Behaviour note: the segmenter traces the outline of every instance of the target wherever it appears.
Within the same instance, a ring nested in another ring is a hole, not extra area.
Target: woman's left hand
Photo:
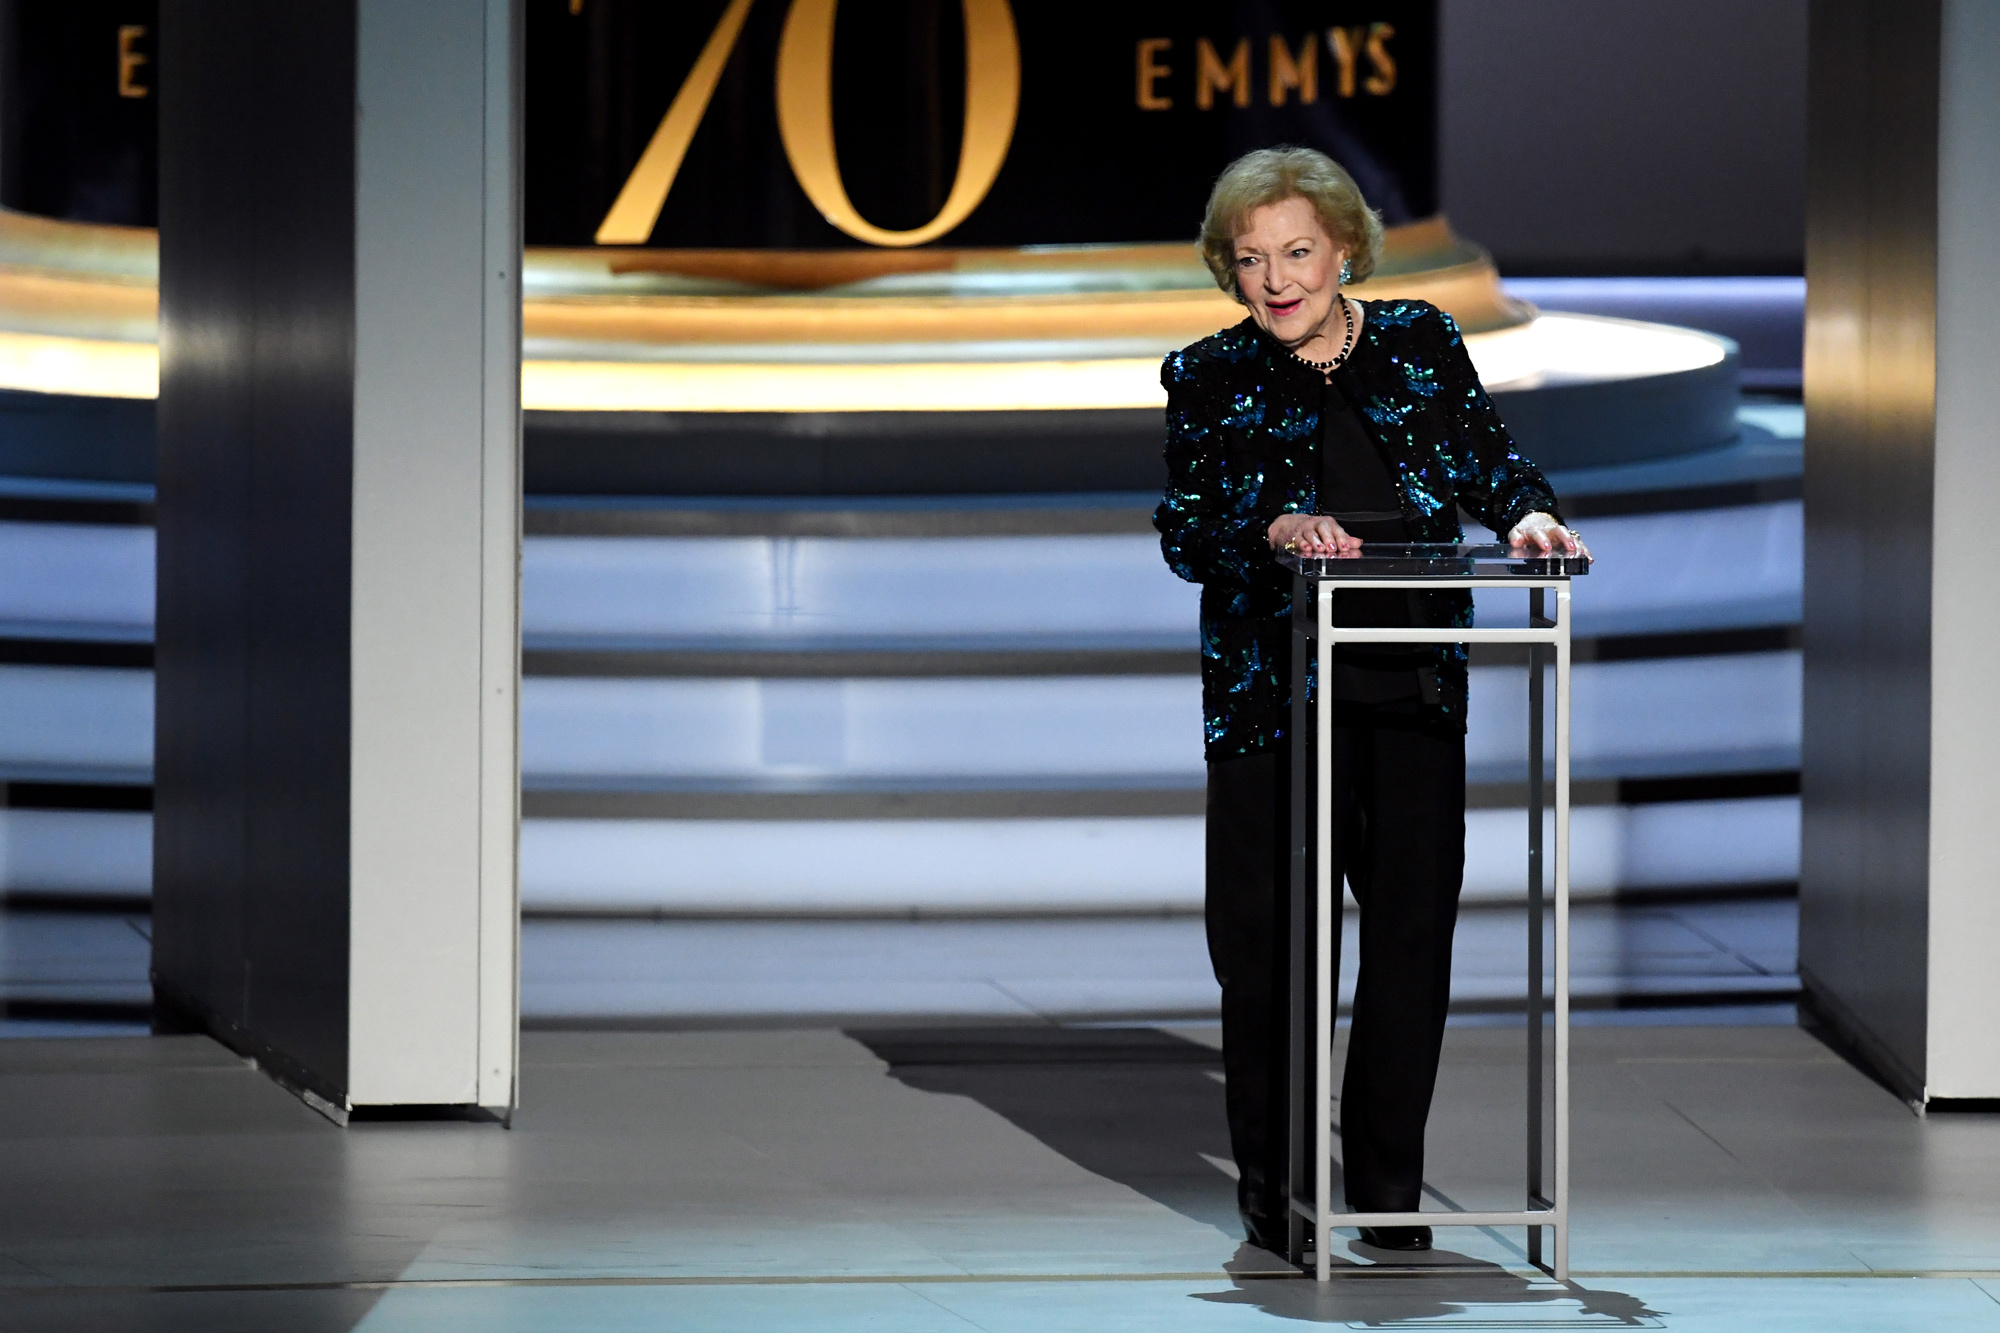
[[[1589,558],[1590,553],[1577,532],[1560,524],[1553,516],[1542,512],[1534,512],[1525,516],[1508,534],[1509,545],[1515,548],[1537,550],[1544,554],[1552,554],[1559,549],[1567,555]]]

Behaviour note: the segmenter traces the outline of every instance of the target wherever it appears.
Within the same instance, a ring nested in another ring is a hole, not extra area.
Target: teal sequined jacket
[[[1210,761],[1254,753],[1284,737],[1289,731],[1291,574],[1276,563],[1267,541],[1267,527],[1280,513],[1314,513],[1322,378],[1248,320],[1165,357],[1167,490],[1154,516],[1166,562],[1183,579],[1199,584],[1206,753]],[[1354,403],[1397,484],[1412,541],[1461,541],[1460,506],[1502,535],[1530,512],[1560,513],[1544,475],[1517,450],[1474,370],[1453,319],[1424,301],[1363,302],[1367,318],[1346,366]],[[1467,685],[1464,645],[1437,646],[1437,701],[1423,705],[1438,720],[1464,726]],[[1470,593],[1443,591],[1419,594],[1420,615],[1432,627],[1471,625]]]

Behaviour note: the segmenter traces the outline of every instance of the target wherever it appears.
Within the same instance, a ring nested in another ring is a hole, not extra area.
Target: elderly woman
[[[1370,275],[1381,245],[1382,227],[1343,168],[1315,150],[1283,148],[1249,152],[1220,175],[1209,200],[1199,247],[1218,284],[1248,308],[1249,319],[1165,358],[1168,488],[1154,518],[1169,566],[1200,585],[1207,784],[1206,922],[1212,965],[1222,988],[1227,1104],[1242,1220],[1251,1243],[1284,1253],[1290,770],[1290,577],[1274,554],[1341,555],[1370,542],[1458,542],[1460,507],[1519,546],[1580,552],[1540,471],[1517,451],[1474,371],[1452,318],[1419,300],[1354,301],[1340,287]],[[1466,668],[1463,645],[1342,649],[1321,674],[1333,697],[1333,875],[1345,877],[1360,906],[1359,980],[1339,1111],[1346,1200],[1355,1211],[1413,1211],[1421,1198],[1425,1130],[1441,1047],[1464,853]],[[1469,626],[1472,612],[1466,592],[1343,591],[1337,617],[1347,624]],[[1429,1228],[1364,1228],[1362,1243],[1393,1250],[1428,1249]]]

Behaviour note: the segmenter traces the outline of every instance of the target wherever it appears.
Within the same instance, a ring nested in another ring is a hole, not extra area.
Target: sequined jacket
[[[1167,491],[1154,516],[1166,562],[1179,577],[1202,585],[1200,621],[1206,754],[1211,761],[1255,752],[1286,736],[1290,726],[1290,575],[1274,559],[1265,534],[1280,513],[1314,513],[1322,378],[1248,319],[1165,358]],[[1540,471],[1518,452],[1474,370],[1453,319],[1424,301],[1363,302],[1367,319],[1346,364],[1352,399],[1397,485],[1405,522],[1414,541],[1451,542],[1461,540],[1460,507],[1503,535],[1531,511],[1558,514],[1555,497]],[[1439,721],[1464,725],[1467,685],[1464,645],[1438,645],[1436,698],[1421,705]],[[1419,593],[1419,617],[1435,627],[1471,625],[1472,601],[1464,590]]]

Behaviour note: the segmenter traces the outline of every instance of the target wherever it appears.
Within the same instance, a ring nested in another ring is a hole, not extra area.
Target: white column
[[[1993,514],[2000,505],[2000,77],[2000,7],[1987,0],[1946,0],[1941,16],[1938,175],[1936,402],[1932,588],[1931,777],[1927,1095],[1932,1098],[2000,1098],[2000,987],[1994,984],[1995,953],[2000,947],[2000,649],[2000,584],[1982,553],[1993,542]]]
[[[518,982],[517,806],[518,578],[520,484],[516,17],[511,0],[360,0],[358,7],[352,635],[351,906],[348,1098],[353,1105],[468,1104],[504,1110],[513,1106]]]

